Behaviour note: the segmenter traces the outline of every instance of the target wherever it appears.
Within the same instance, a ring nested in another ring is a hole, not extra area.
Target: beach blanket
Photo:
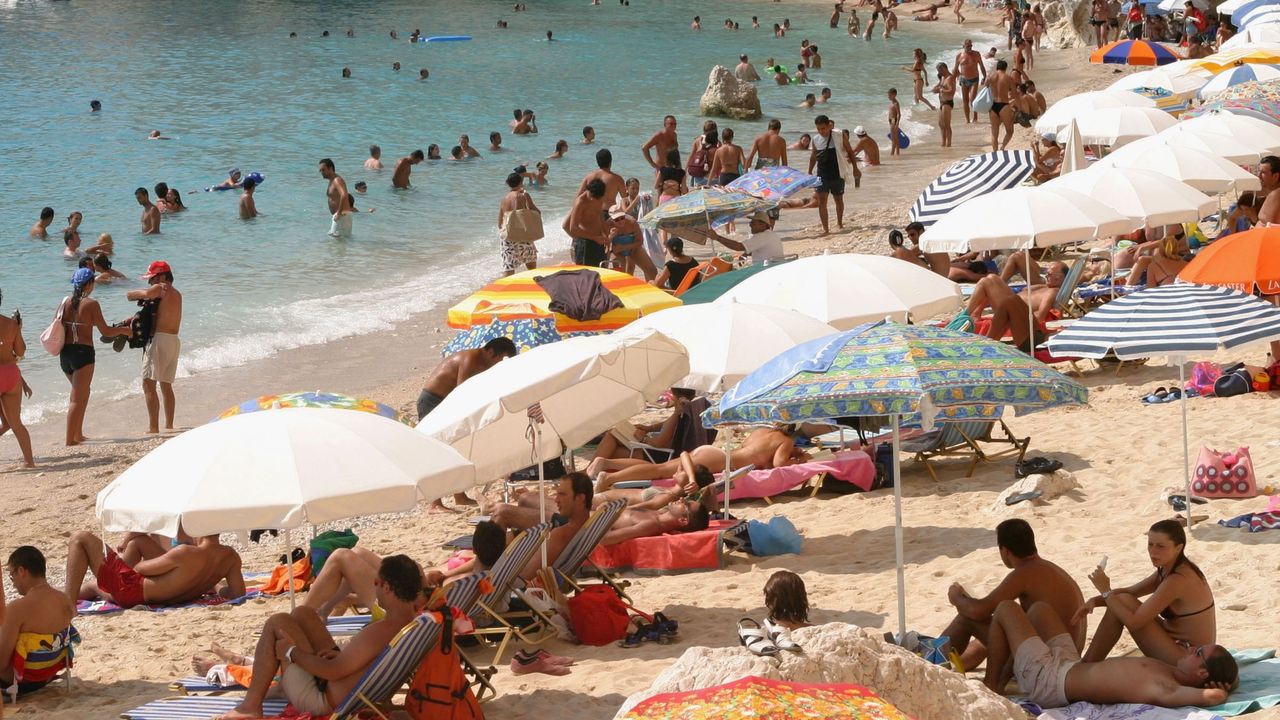
[[[208,718],[231,711],[241,699],[236,697],[221,697],[193,696],[154,701],[122,713],[120,717],[132,720],[174,720],[178,718]],[[288,705],[285,700],[266,700],[263,707],[265,717],[276,717],[285,712]]]
[[[1246,513],[1229,519],[1219,520],[1218,524],[1225,527],[1234,528],[1244,528],[1252,532],[1259,532],[1265,530],[1273,530],[1280,529],[1280,512],[1274,511],[1255,513]]]
[[[591,552],[590,561],[604,570],[632,570],[638,573],[664,574],[675,572],[721,569],[723,553],[723,534],[741,523],[737,520],[713,520],[708,528],[702,531],[664,534],[659,536],[636,538],[614,545],[599,545]]]
[[[793,489],[815,476],[827,472],[831,478],[854,484],[865,491],[869,490],[875,478],[875,464],[866,453],[859,450],[840,452],[828,460],[813,461],[769,470],[754,470],[735,480],[732,487],[731,500],[769,497]],[[653,481],[654,487],[671,487],[674,483],[673,479]]]
[[[1099,705],[1083,702],[1077,702],[1066,707],[1048,710],[1039,715],[1039,720],[1220,720],[1220,715],[1198,708],[1190,707],[1170,709],[1144,704],[1125,704]]]
[[[1237,716],[1280,705],[1280,658],[1276,658],[1276,651],[1272,649],[1256,649],[1252,650],[1233,650],[1232,653],[1240,667],[1240,686],[1230,694],[1227,703],[1208,709],[1224,717]]]
[[[190,602],[178,605],[164,606],[138,605],[128,609],[155,612],[166,612],[197,607],[211,607],[225,605],[232,606],[241,604],[260,595],[257,591],[250,591],[245,595],[231,600],[215,594],[208,594]],[[120,612],[126,610],[110,601],[101,600],[89,601],[80,599],[77,603],[77,615],[99,615]]]

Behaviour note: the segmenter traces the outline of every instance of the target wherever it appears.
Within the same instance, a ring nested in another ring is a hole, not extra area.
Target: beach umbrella
[[[1132,73],[1121,78],[1108,87],[1107,91],[1135,91],[1148,88],[1167,90],[1171,95],[1189,95],[1199,90],[1213,76],[1205,70],[1190,70],[1179,66],[1187,61],[1180,62],[1148,70]]]
[[[1068,96],[1048,107],[1045,113],[1036,121],[1035,130],[1039,133],[1061,133],[1071,120],[1084,113],[1100,109],[1126,106],[1133,107],[1155,107],[1155,101],[1132,92],[1124,91],[1091,91]]]
[[[1280,102],[1280,80],[1259,78],[1259,79],[1241,81],[1223,89],[1214,98],[1214,102],[1239,101],[1253,101]],[[1246,66],[1226,67],[1215,75],[1215,79],[1219,76],[1233,73]],[[1275,64],[1251,63],[1252,64],[1272,70]]]
[[[1232,87],[1245,82],[1258,81],[1267,81],[1280,79],[1280,65],[1257,63],[1251,63],[1226,69],[1215,75],[1201,86],[1197,95],[1202,99],[1211,99]]]
[[[644,225],[666,230],[691,229],[704,229],[718,221],[742,217],[763,210],[776,208],[776,203],[756,197],[740,190],[728,190],[717,187],[703,187],[669,200],[641,218],[640,222]]]
[[[1256,119],[1271,123],[1275,125],[1280,125],[1280,102],[1261,100],[1248,101],[1244,100],[1215,100],[1183,113],[1182,117],[1186,119],[1198,117],[1212,113],[1227,113]]]
[[[1266,154],[1263,148],[1248,144],[1234,137],[1213,133],[1199,131],[1193,126],[1189,128],[1179,123],[1154,136],[1167,145],[1175,145],[1196,150],[1218,156],[1233,163],[1244,165],[1252,165],[1257,163],[1262,155]]]
[[[692,305],[712,302],[732,288],[754,275],[793,260],[775,260],[760,264],[754,264],[734,269],[729,272],[723,272],[704,279],[682,294],[680,298],[685,305]]]
[[[1257,227],[1220,239],[1202,249],[1177,276],[1185,282],[1225,287],[1249,293],[1258,292],[1265,295],[1280,295],[1280,227]]]
[[[1225,0],[1216,7],[1216,12],[1223,15],[1230,15],[1236,11],[1243,8],[1248,5],[1260,2],[1259,0]],[[1261,0],[1268,2],[1271,0]]]
[[[1060,176],[1084,170],[1090,166],[1085,154],[1084,143],[1081,137],[1075,120],[1073,118],[1068,124],[1063,132],[1066,138],[1062,140],[1062,167],[1060,171]]]
[[[1170,12],[1183,12],[1187,0],[1160,0],[1157,6],[1162,10]],[[1203,11],[1209,11],[1209,6],[1207,0],[1191,0],[1193,6]]]
[[[804,173],[786,166],[767,166],[752,170],[727,184],[725,189],[741,191],[766,200],[775,201],[788,197],[806,188],[816,187],[821,182],[818,177]]]
[[[1273,64],[1280,63],[1280,51],[1271,50],[1260,48],[1239,48],[1231,50],[1219,52],[1204,58],[1192,61],[1188,66],[1194,68],[1202,68],[1214,73],[1217,73],[1229,68],[1248,63],[1256,63]]]
[[[896,565],[897,569],[899,638],[905,633],[905,588],[903,559],[899,428],[903,417],[919,414],[928,422],[939,409],[969,411],[956,419],[990,417],[994,409],[1012,406],[1018,413],[1087,402],[1087,389],[1011,346],[975,334],[927,325],[906,325],[883,320],[805,343],[780,354],[738,383],[702,416],[705,426],[730,424],[797,423],[837,417],[890,416],[893,425]]]
[[[285,408],[318,408],[350,410],[376,414],[412,427],[415,423],[411,417],[388,405],[371,400],[342,394],[317,391],[295,392],[260,396],[228,408],[217,415],[213,420],[222,420],[239,415],[258,411]]]
[[[1263,50],[1277,51],[1280,44],[1280,27],[1273,23],[1265,23],[1242,29],[1236,34],[1224,41],[1219,49],[1220,51]]]
[[[1178,55],[1160,43],[1126,39],[1113,42],[1091,53],[1090,62],[1096,64],[1158,65],[1173,63],[1180,59]]]
[[[1154,226],[1185,222],[1196,222],[1214,211],[1216,204],[1214,199],[1181,182],[1154,172],[1143,170],[1102,166],[1064,175],[1047,183],[1042,187],[1067,189],[1083,194],[1107,205],[1120,214],[1147,225]]]
[[[1014,187],[1022,183],[1036,168],[1031,150],[1005,150],[972,155],[953,164],[927,186],[914,203],[909,213],[910,220],[928,226],[966,200],[995,191]]]
[[[442,350],[442,356],[447,356],[464,350],[480,348],[489,342],[499,337],[505,337],[512,340],[519,352],[524,352],[536,346],[560,341],[563,336],[557,331],[555,318],[550,315],[535,315],[524,317],[512,316],[492,319],[488,324],[476,324],[469,328],[458,332]]]
[[[1239,19],[1236,23],[1238,28],[1242,30],[1257,27],[1264,27],[1269,24],[1280,22],[1280,6],[1271,4],[1257,7],[1240,14]]]
[[[1189,355],[1214,352],[1261,340],[1280,338],[1280,309],[1258,298],[1227,288],[1188,284],[1174,284],[1141,290],[1110,301],[1089,313],[1049,339],[1049,350],[1056,355],[1093,358],[1101,358],[1110,352],[1120,359],[1145,358],[1158,355],[1174,358],[1179,368],[1179,390],[1185,388],[1185,363]],[[1184,478],[1187,496],[1191,497],[1186,395],[1184,390],[1181,397],[1183,434]],[[1192,524],[1188,510],[1188,527]]]
[[[867,688],[851,684],[810,684],[748,676],[725,684],[697,690],[657,694],[638,703],[623,716],[623,720],[704,720],[708,718],[750,718],[756,720],[825,720],[837,718],[875,720],[911,720],[908,716]]]
[[[1280,127],[1264,120],[1223,111],[1212,111],[1190,118],[1181,120],[1177,127],[1184,131],[1193,131],[1199,134],[1209,133],[1228,136],[1249,146],[1271,153],[1280,152]]]
[[[920,238],[920,249],[925,252],[965,252],[976,250],[1026,249],[1086,240],[1129,232],[1139,225],[1100,202],[1070,190],[1053,189],[1046,187],[1020,187],[991,193],[965,202],[927,229]]]
[[[958,285],[924,267],[884,255],[832,254],[801,258],[772,268],[743,281],[721,296],[715,303],[752,303],[788,309],[813,317],[838,329],[848,329],[865,322],[890,317],[901,322],[923,320],[942,313],[954,312],[962,305],[962,297]]]
[[[836,333],[836,328],[801,312],[765,305],[748,304],[731,300],[719,302],[671,308],[640,319],[615,334],[628,335],[656,331],[681,343],[688,352],[689,374],[672,384],[704,393],[721,393],[783,350],[799,343]]]
[[[1152,108],[1126,107],[1116,107],[1097,110],[1079,114],[1074,118],[1083,141],[1088,144],[1108,145],[1117,148],[1134,141],[1151,136],[1176,124],[1177,120],[1168,113]]]
[[[1231,191],[1256,190],[1260,188],[1260,179],[1217,155],[1176,144],[1167,144],[1165,138],[1148,138],[1134,142],[1098,161],[1095,166],[1123,167],[1150,170],[1180,181],[1203,192],[1216,194]]]
[[[533,314],[554,315],[558,331],[562,334],[604,332],[617,329],[641,316],[666,308],[680,305],[682,301],[636,277],[608,269],[568,265],[524,271],[494,281],[449,309],[448,325],[456,329],[467,329],[477,324],[487,325],[495,318]],[[623,306],[612,310],[598,318],[578,320],[550,310],[551,298],[543,287],[536,282],[536,278],[574,270],[588,270],[599,275],[603,287],[619,299]]]

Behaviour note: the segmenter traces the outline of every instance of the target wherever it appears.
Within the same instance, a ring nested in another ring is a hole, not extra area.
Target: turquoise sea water
[[[914,34],[905,14],[899,39],[866,43],[827,27],[827,10],[776,3],[675,0],[606,1],[594,8],[585,0],[529,0],[526,13],[498,0],[180,2],[108,0],[0,1],[0,158],[5,190],[0,209],[0,313],[21,309],[30,351],[22,369],[38,395],[24,406],[28,421],[65,406],[68,385],[37,339],[68,287],[75,260],[62,257],[61,230],[70,211],[82,211],[85,248],[103,231],[114,235],[116,267],[131,278],[96,290],[109,320],[123,319],[136,308],[122,298],[152,259],[168,259],[186,296],[181,375],[267,357],[281,349],[379,330],[481,285],[499,273],[494,225],[505,176],[515,165],[545,158],[562,137],[572,144],[567,159],[551,162],[550,187],[533,191],[549,230],[543,253],[567,249],[559,225],[599,146],[614,150],[614,169],[626,176],[652,177],[638,149],[669,112],[679,118],[681,145],[686,151],[701,123],[696,107],[712,65],[732,66],[743,51],[761,68],[767,55],[794,68],[803,37],[818,44],[825,62],[813,80],[833,87],[834,101],[821,109],[847,128],[863,123],[877,138],[886,134],[884,90],[896,84],[909,108],[910,77],[900,69],[919,45],[934,59],[953,56],[952,45]],[[350,186],[363,179],[369,189],[352,240],[329,239],[324,182],[316,170],[320,157],[331,157]],[[485,157],[467,163],[425,162],[415,167],[411,191],[391,191],[389,170],[397,158],[436,142],[447,152],[464,132]],[[143,237],[132,190],[162,181],[182,191],[189,212],[164,217],[161,236]],[[137,391],[140,351],[114,354],[100,345],[94,388],[100,398]],[[760,86],[766,117],[779,117],[789,137],[811,130],[814,111],[795,108],[809,88]],[[264,218],[238,220],[235,193],[193,192],[222,180],[231,165],[266,176],[256,198]],[[515,106],[535,109],[541,134],[516,138],[507,127]],[[58,212],[47,241],[30,240],[26,234],[45,204]],[[472,42],[411,45],[406,39],[415,27],[427,35],[470,34]],[[387,169],[379,175],[361,168],[369,143],[381,144]],[[730,121],[744,147],[765,124]],[[785,39],[774,39],[769,28],[788,16],[794,28]],[[502,131],[505,153],[490,155],[487,136]],[[597,129],[596,147],[578,145],[587,124]],[[145,141],[150,129],[161,129],[172,141]],[[719,28],[726,16],[741,23],[737,33]],[[688,30],[694,14],[703,16],[704,32]],[[914,137],[925,128],[909,120],[903,127]],[[89,100],[101,99],[104,111],[90,114]],[[431,69],[428,82],[416,79],[420,67]],[[761,30],[749,28],[752,14],[760,16]]]

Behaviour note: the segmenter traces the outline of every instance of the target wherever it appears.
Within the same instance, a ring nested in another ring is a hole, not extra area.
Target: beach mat
[[[1237,716],[1280,705],[1280,658],[1276,658],[1276,651],[1272,649],[1255,649],[1251,650],[1233,650],[1232,653],[1240,667],[1240,686],[1230,694],[1227,703],[1208,709],[1224,717]]]
[[[714,520],[706,530],[664,534],[659,536],[634,538],[614,545],[597,545],[590,555],[591,562],[603,569],[613,571],[628,570],[641,574],[666,574],[680,572],[721,569],[723,565],[724,545],[722,534],[740,523],[736,520]]]
[[[1118,704],[1100,705],[1084,702],[1077,702],[1065,707],[1048,710],[1038,716],[1038,720],[1220,720],[1221,715],[1202,709],[1193,707],[1175,708],[1165,708],[1144,704]]]
[[[129,711],[121,713],[120,717],[129,720],[204,720],[233,710],[242,697],[216,697],[190,696],[153,701]],[[276,717],[284,712],[288,703],[282,700],[268,700],[264,702],[264,717]]]
[[[183,695],[193,695],[200,694],[204,695],[217,694],[247,690],[244,686],[239,685],[225,686],[209,682],[205,677],[195,676],[181,678],[169,684],[169,691]]]
[[[128,609],[155,612],[166,612],[197,607],[236,606],[259,596],[259,592],[251,591],[245,595],[237,598],[227,599],[215,594],[209,594],[185,604],[168,606],[138,605]],[[127,610],[112,602],[103,600],[89,601],[80,599],[77,603],[77,615],[102,615],[120,612]]]

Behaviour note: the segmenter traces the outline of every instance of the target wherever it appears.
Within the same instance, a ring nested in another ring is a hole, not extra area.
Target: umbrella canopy
[[[1214,73],[1217,73],[1229,68],[1248,63],[1258,63],[1273,64],[1280,63],[1280,51],[1276,51],[1258,48],[1240,48],[1233,50],[1223,51],[1198,60],[1194,60],[1189,66],[1195,68],[1202,68]]]
[[[742,217],[761,210],[773,209],[777,204],[738,190],[728,190],[716,187],[704,187],[674,198],[660,205],[640,219],[642,224],[667,230],[691,228],[704,228],[719,221]]]
[[[1071,120],[1084,113],[1100,109],[1126,106],[1131,107],[1155,107],[1155,101],[1132,92],[1124,91],[1091,91],[1068,96],[1048,107],[1045,113],[1037,120],[1035,128],[1038,133],[1060,133]]]
[[[673,384],[703,392],[721,393],[783,350],[802,342],[836,333],[836,328],[800,312],[771,306],[748,304],[730,301],[671,308],[640,319],[616,333],[622,335],[657,331],[683,344],[689,355],[689,374]]]
[[[1166,143],[1167,138],[1147,138],[1130,144],[1100,160],[1095,166],[1107,166],[1150,170],[1180,181],[1203,192],[1216,194],[1231,191],[1257,190],[1261,187],[1259,178],[1217,155],[1177,144]]]
[[[1199,131],[1194,127],[1188,128],[1179,123],[1155,136],[1168,145],[1176,145],[1212,154],[1237,164],[1255,165],[1265,151],[1261,148],[1243,142],[1234,137]]]
[[[1182,131],[1193,131],[1198,134],[1209,133],[1226,136],[1252,147],[1268,153],[1280,152],[1280,128],[1269,122],[1255,118],[1222,111],[1211,111],[1192,118],[1183,119],[1177,127]]]
[[[1089,163],[1085,154],[1084,142],[1081,137],[1075,120],[1073,118],[1064,129],[1064,138],[1060,139],[1062,146],[1062,168],[1060,172],[1060,176],[1080,171],[1089,168]]]
[[[1176,124],[1177,120],[1168,113],[1152,108],[1127,107],[1107,108],[1080,114],[1075,119],[1082,139],[1085,143],[1107,145],[1117,148],[1136,140],[1151,136]]]
[[[751,718],[757,720],[825,720],[835,718],[871,720],[911,720],[904,714],[868,688],[850,684],[807,684],[749,676],[729,683],[699,690],[657,694],[639,703],[624,716],[624,720],[703,720],[707,718]]]
[[[1212,76],[1205,70],[1174,69],[1184,60],[1177,63],[1134,73],[1122,77],[1106,89],[1110,91],[1131,91],[1147,88],[1155,88],[1165,90],[1174,95],[1192,94],[1199,90]]]
[[[768,166],[752,170],[726,185],[726,189],[741,191],[757,197],[775,202],[790,196],[803,189],[817,186],[821,182],[818,177],[804,173],[786,166]]]
[[[1184,8],[1187,0],[1160,0],[1157,7],[1167,12],[1181,12]],[[1190,0],[1194,6],[1202,11],[1210,10],[1207,0]]]
[[[1262,82],[1280,79],[1280,65],[1257,63],[1251,63],[1226,69],[1215,75],[1200,87],[1198,95],[1201,99],[1207,100],[1212,99],[1232,87],[1247,82],[1261,81]]]
[[[365,412],[341,412],[309,406],[243,414],[195,428],[167,441],[128,468],[98,494],[96,513],[105,530],[150,532],[176,537],[179,527],[194,536],[249,529],[288,529],[359,516],[412,510],[420,500],[430,500],[474,486],[474,468],[456,451],[397,422]]]
[[[1044,188],[1062,188],[1078,192],[1106,204],[1120,214],[1148,225],[1154,226],[1185,222],[1196,222],[1214,211],[1217,206],[1214,199],[1179,181],[1151,171],[1103,166],[1064,175],[1045,184]]]
[[[1089,62],[1097,64],[1158,65],[1173,63],[1180,59],[1178,55],[1163,45],[1141,40],[1120,40],[1111,43],[1091,53]]]
[[[680,305],[682,301],[636,277],[612,270],[579,266],[562,266],[529,270],[495,280],[448,310],[448,325],[456,329],[467,329],[477,324],[488,325],[493,319],[512,315],[525,316],[531,314],[554,315],[559,333],[603,332],[621,327],[641,316],[666,308]],[[537,282],[536,278],[571,270],[589,270],[598,274],[604,287],[622,301],[622,307],[612,310],[595,320],[577,320],[550,310],[551,297]]]
[[[1230,51],[1253,50],[1257,49],[1274,51],[1278,49],[1275,45],[1280,44],[1280,27],[1272,23],[1265,23],[1242,29],[1236,34],[1224,41],[1219,49],[1223,52]]]
[[[1252,101],[1259,100],[1269,102],[1280,102],[1280,80],[1270,79],[1244,80],[1225,88],[1215,96],[1214,101]],[[1219,76],[1233,73],[1243,66],[1225,68],[1216,75],[1215,79]],[[1275,64],[1251,63],[1263,67],[1271,68]],[[1280,63],[1279,57],[1276,63]]]
[[[721,296],[716,302],[754,303],[792,310],[808,315],[839,329],[848,329],[865,322],[891,317],[900,321],[921,320],[958,309],[962,302],[959,285],[923,267],[883,255],[836,254],[805,257],[777,266],[743,281]]]
[[[1280,6],[1269,4],[1248,10],[1240,14],[1236,24],[1239,29],[1247,29],[1257,27],[1264,27],[1269,24],[1273,24],[1280,20]]]
[[[1195,284],[1227,287],[1249,293],[1258,292],[1268,295],[1280,294],[1280,227],[1257,227],[1221,239],[1202,249],[1179,275],[1180,279]]]
[[[645,333],[572,338],[535,348],[500,363],[458,385],[418,426],[417,430],[449,444],[476,465],[476,482],[484,483],[524,467],[559,456],[563,448],[579,447],[607,428],[643,410],[647,401],[655,398],[690,372],[687,353],[680,343],[653,331]],[[530,446],[528,409],[539,404],[545,422],[539,425],[542,441]]]
[[[465,350],[479,348],[499,337],[505,337],[512,340],[519,352],[524,352],[536,346],[560,341],[562,337],[556,327],[555,317],[547,316],[493,318],[489,324],[478,324],[458,332],[442,350],[442,356],[446,356]]]
[[[959,205],[969,199],[995,191],[1016,187],[1034,172],[1035,164],[1031,150],[1014,150],[983,153],[970,156],[955,163],[928,185],[914,203],[909,214],[910,220],[928,226]]]
[[[1219,4],[1216,10],[1217,14],[1230,15],[1236,11],[1243,8],[1247,5],[1258,2],[1258,0],[1226,0]]]
[[[412,418],[388,405],[368,399],[358,398],[342,394],[316,391],[264,395],[244,402],[226,409],[217,415],[213,420],[221,420],[239,415],[263,410],[306,407],[351,410],[375,414],[404,424],[412,428],[415,423]]]
[[[920,248],[926,252],[966,252],[972,250],[1021,249],[1085,240],[1128,232],[1140,225],[1098,201],[1070,190],[1020,187],[988,194],[965,202],[925,231],[920,240]]]
[[[692,305],[712,302],[746,279],[766,270],[789,261],[780,260],[761,264],[754,264],[735,269],[730,272],[719,273],[703,280],[679,297],[685,305]]]
[[[1199,117],[1211,113],[1227,113],[1257,119],[1280,126],[1280,103],[1263,100],[1216,100],[1183,113],[1183,119]]]

